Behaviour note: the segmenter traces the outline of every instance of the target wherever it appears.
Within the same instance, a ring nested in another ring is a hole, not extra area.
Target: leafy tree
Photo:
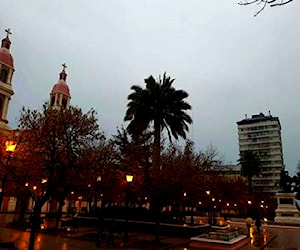
[[[250,5],[254,4],[261,5],[261,8],[253,15],[256,16],[265,9],[266,6],[268,6],[272,7],[285,5],[290,3],[294,0],[252,0],[248,1],[247,0],[237,3],[240,5]]]
[[[259,158],[255,152],[248,150],[246,151],[241,152],[240,159],[238,160],[241,166],[241,172],[242,176],[244,176],[248,178],[248,181],[249,193],[252,193],[252,177],[259,174],[260,172],[261,167],[261,163]]]
[[[161,134],[164,128],[166,129],[170,140],[172,135],[177,140],[179,137],[186,138],[186,133],[188,130],[188,124],[192,124],[192,118],[185,112],[191,109],[191,106],[184,100],[189,96],[184,90],[176,90],[172,85],[174,81],[164,73],[163,78],[159,77],[158,81],[151,76],[145,80],[146,86],[145,88],[135,85],[131,87],[132,93],[129,94],[126,114],[124,120],[129,122],[127,129],[130,135],[140,135],[148,129],[152,130],[154,134],[153,148],[152,153],[152,169],[155,173],[155,178],[152,178],[152,191],[153,189],[151,200],[153,208],[157,212],[156,231],[156,236],[155,240],[159,241],[159,235],[158,231],[159,225],[159,216],[161,209],[161,205],[157,202],[160,192],[156,188],[158,183],[157,182],[160,171]]]
[[[33,197],[35,202],[34,208],[31,234],[30,238],[29,249],[33,249],[34,245],[35,231],[39,227],[41,210],[42,206],[52,197],[63,191],[65,197],[69,190],[65,191],[72,184],[76,183],[73,173],[79,165],[79,160],[83,150],[92,145],[99,139],[100,134],[95,111],[91,110],[85,113],[78,107],[71,107],[67,109],[51,109],[44,105],[42,110],[32,110],[23,108],[21,114],[19,127],[22,132],[20,146],[24,154],[19,156],[24,167],[20,166],[22,170],[31,169],[27,177],[27,186]],[[32,189],[32,185],[35,185],[36,189]]]
[[[116,198],[120,193],[121,176],[120,167],[118,161],[118,157],[119,157],[116,145],[113,140],[107,140],[103,137],[98,143],[91,148],[86,148],[80,160],[82,166],[82,170],[79,177],[79,181],[83,184],[79,186],[82,188],[76,192],[81,192],[88,199],[90,208],[93,199],[96,206],[97,200],[101,199],[101,203],[102,207],[109,205],[115,202],[117,198]]]

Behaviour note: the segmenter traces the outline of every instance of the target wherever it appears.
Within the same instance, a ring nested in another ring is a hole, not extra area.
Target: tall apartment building
[[[250,118],[246,118],[238,122],[237,121],[238,129],[239,146],[240,156],[242,152],[249,150],[254,152],[258,155],[261,162],[261,172],[259,176],[253,178],[253,189],[259,191],[271,193],[275,193],[279,191],[279,187],[278,185],[280,178],[280,172],[284,167],[283,160],[280,122],[278,117],[274,117],[269,113],[268,117],[262,113],[254,115]]]

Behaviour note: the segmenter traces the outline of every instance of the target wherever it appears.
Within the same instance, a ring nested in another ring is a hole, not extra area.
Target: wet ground
[[[132,249],[156,249],[150,244],[154,238],[153,235],[139,233],[129,233],[129,241],[126,243],[123,242],[121,237],[115,236],[113,244],[107,246],[108,240],[105,240],[100,247],[95,246],[96,241],[95,236],[96,230],[92,228],[83,227],[85,228],[79,228],[79,230],[61,233],[57,235],[42,233],[37,234],[35,246],[35,250],[68,250],[85,249],[89,250],[98,249],[122,249],[127,250]],[[300,233],[300,227],[289,227],[264,225],[260,233],[255,233],[255,227],[252,227],[251,231],[251,235],[246,246],[242,247],[242,250],[253,249],[270,249],[274,250],[283,249],[293,250],[300,249],[300,243],[299,239]],[[12,220],[14,216],[1,214],[0,217],[0,241],[10,242],[14,242],[17,249],[23,250],[27,250],[28,246],[30,232],[25,230],[21,230],[7,227],[6,224]],[[189,247],[190,240],[183,238],[162,236],[160,240],[163,243],[160,249],[190,250],[194,250],[194,248]],[[231,225],[234,226],[243,227],[245,223],[240,223],[236,222]]]

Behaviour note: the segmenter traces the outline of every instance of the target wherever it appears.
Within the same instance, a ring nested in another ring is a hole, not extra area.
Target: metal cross
[[[7,37],[12,34],[10,30],[10,28],[6,29],[5,30],[6,34],[7,32]]]
[[[63,65],[62,63],[63,69],[67,68],[67,66],[65,63]]]

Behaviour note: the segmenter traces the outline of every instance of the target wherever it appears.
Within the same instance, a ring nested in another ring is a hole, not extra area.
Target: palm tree
[[[144,80],[146,84],[146,89],[136,85],[131,87],[132,93],[129,94],[126,114],[124,120],[130,122],[127,128],[128,132],[133,136],[142,134],[145,130],[149,129],[153,131],[154,135],[152,163],[153,171],[158,174],[160,171],[160,160],[161,138],[161,133],[166,128],[170,141],[172,136],[177,140],[179,137],[186,138],[186,133],[188,130],[188,124],[192,124],[192,118],[185,112],[191,109],[191,106],[184,100],[189,96],[184,90],[176,90],[172,85],[175,79],[172,79],[164,73],[163,78],[159,77],[158,81],[151,76]],[[157,226],[155,241],[159,240],[158,228],[159,226],[159,219],[156,222]],[[157,218],[159,218],[160,210],[159,205],[155,205],[158,214]],[[155,202],[156,198],[152,200]],[[153,184],[152,187],[156,188]]]
[[[241,165],[241,172],[242,176],[244,176],[248,178],[248,181],[249,193],[252,193],[252,177],[259,174],[261,169],[261,162],[259,158],[255,152],[249,150],[241,152],[241,158],[238,160]]]

